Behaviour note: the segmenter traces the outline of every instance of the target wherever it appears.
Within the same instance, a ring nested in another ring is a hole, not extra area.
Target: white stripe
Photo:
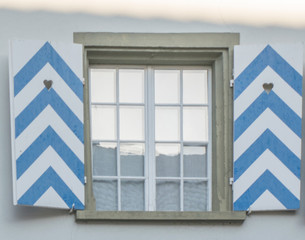
[[[28,62],[39,50],[45,43],[45,41],[37,40],[21,40],[16,39],[12,40],[12,47],[13,71],[13,76],[15,76]]]
[[[263,86],[264,83],[273,83],[274,85],[272,90],[301,118],[302,116],[302,97],[285,81],[271,68],[268,66],[242,93],[234,102],[234,121],[255,101],[260,94],[264,91]]]
[[[252,62],[261,52],[267,45],[242,45],[238,46],[234,46],[234,72],[235,78],[242,73],[248,65],[252,63]],[[287,61],[289,65],[290,65],[298,72],[302,75],[303,69],[303,43],[291,44],[285,44],[281,43],[279,44],[274,44],[270,45],[279,55]]]
[[[24,173],[17,181],[17,198],[19,199],[38,179],[49,167],[52,167],[54,170],[65,183],[83,204],[84,202],[84,186],[76,176],[66,164],[54,150],[52,147],[48,147],[37,159]]]
[[[80,80],[82,80],[83,72],[83,67],[82,54],[83,48],[82,44],[74,44],[58,42],[49,41],[50,44],[66,63],[73,72],[77,75]]]
[[[254,142],[267,128],[276,136],[299,158],[301,158],[301,139],[284,123],[269,109],[266,109],[246,130],[234,143],[234,161],[236,161]]]
[[[66,104],[71,110],[79,119],[83,124],[83,105],[81,101],[72,90],[51,66],[48,62],[40,71],[15,97],[14,101],[15,113],[16,118],[37,96],[45,87],[43,80],[52,80],[53,82],[52,87]]]
[[[16,149],[16,159],[18,159],[21,154],[31,145],[48,126],[51,126],[54,130],[59,136],[69,147],[83,163],[84,161],[84,148],[83,144],[65,123],[57,114],[52,108],[51,106],[47,106],[32,122],[16,139],[15,143]]]
[[[287,209],[279,200],[275,198],[275,196],[267,190],[250,206],[249,210],[250,209],[251,211],[274,210],[285,210]]]
[[[303,75],[303,44],[301,43],[296,43],[292,44],[290,43],[286,44],[280,43],[278,44],[272,44],[271,46],[281,57],[287,61],[289,65],[295,69],[300,75]]]
[[[300,199],[300,181],[281,161],[271,152],[267,149],[238,179],[234,184],[234,193],[233,191],[234,201],[235,201],[246,191],[247,191],[250,186],[267,170],[268,170],[297,198]]]
[[[47,191],[34,203],[34,206],[39,207],[50,207],[64,209],[69,209],[68,205],[63,201],[63,200],[52,187],[49,187]]]
[[[237,45],[239,46],[234,46],[234,74],[235,78],[241,74],[253,61],[262,51],[267,45]]]

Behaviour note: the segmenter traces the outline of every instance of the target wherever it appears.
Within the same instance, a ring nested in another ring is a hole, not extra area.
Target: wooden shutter
[[[276,210],[295,209],[299,208],[300,194],[301,127],[302,117],[302,80],[303,58],[303,48],[301,44],[294,45],[239,46],[234,47],[234,70],[235,74],[234,89],[234,177],[233,192],[234,210]]]
[[[83,120],[82,45],[66,44],[37,41],[27,41],[15,40],[10,42],[10,85],[12,152],[14,204],[45,207],[84,209],[84,151]]]

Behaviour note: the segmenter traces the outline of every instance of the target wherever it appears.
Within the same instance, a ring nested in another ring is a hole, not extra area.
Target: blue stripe
[[[299,200],[273,175],[270,171],[266,170],[249,188],[241,197],[234,202],[234,211],[244,211],[248,209],[266,190],[269,190],[275,197],[277,199],[288,209],[299,209]]]
[[[21,91],[48,62],[73,91],[77,95],[79,99],[83,102],[83,86],[82,82],[61,57],[51,45],[47,41],[39,50],[25,65],[14,77],[14,92],[15,96]]]
[[[50,166],[44,173],[23,195],[18,201],[18,204],[23,205],[28,205],[33,206],[46,191],[51,187],[55,190],[62,199],[67,205],[71,209],[74,203],[74,209],[84,209],[84,206],[71,190]]]
[[[63,120],[72,131],[83,144],[83,125],[82,123],[65,103],[53,89],[47,90],[45,87],[36,98],[16,117],[15,122],[15,133],[16,139],[24,130],[43,110],[46,106],[51,105],[55,111]]]
[[[250,167],[265,150],[269,149],[288,169],[296,176],[300,179],[300,174],[301,162],[299,158],[295,154],[289,150],[287,146],[282,143],[271,131],[267,129],[240,157],[234,162],[234,182]]]
[[[291,130],[301,138],[301,129],[302,121],[300,117],[284,102],[272,91],[268,94],[264,91],[239,117],[234,123],[234,140],[235,142],[249,126],[268,108],[274,112]]]
[[[258,76],[268,65],[284,80],[301,96],[302,94],[302,76],[290,65],[268,44],[265,49],[257,56],[235,80],[234,89],[234,99],[236,99]]]
[[[18,180],[24,172],[28,169],[47,148],[47,147],[51,146],[63,160],[72,171],[78,178],[84,184],[84,164],[80,160],[66,144],[56,133],[53,129],[49,126],[22,154],[16,161],[17,175]]]

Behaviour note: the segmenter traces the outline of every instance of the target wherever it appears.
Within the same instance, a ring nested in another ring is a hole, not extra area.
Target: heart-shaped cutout
[[[45,86],[48,90],[52,87],[53,81],[51,80],[44,80],[43,82]]]
[[[268,93],[266,94],[269,94],[273,87],[274,86],[273,83],[264,83],[263,86],[264,90]]]

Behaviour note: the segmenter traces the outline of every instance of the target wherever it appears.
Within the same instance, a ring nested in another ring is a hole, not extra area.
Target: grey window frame
[[[86,182],[85,191],[85,210],[76,212],[76,220],[162,220],[179,221],[183,220],[204,221],[243,221],[247,213],[232,211],[232,187],[229,182],[233,174],[233,90],[230,86],[230,79],[232,79],[233,65],[233,46],[239,44],[239,33],[85,33],[74,33],[74,42],[83,45],[84,81],[84,113],[85,169]],[[89,66],[102,64],[109,65],[121,64],[132,65],[167,65],[200,66],[204,65],[212,67],[212,183],[212,211],[208,212],[117,212],[95,211],[95,202],[93,194],[92,185],[91,146],[88,72]]]

